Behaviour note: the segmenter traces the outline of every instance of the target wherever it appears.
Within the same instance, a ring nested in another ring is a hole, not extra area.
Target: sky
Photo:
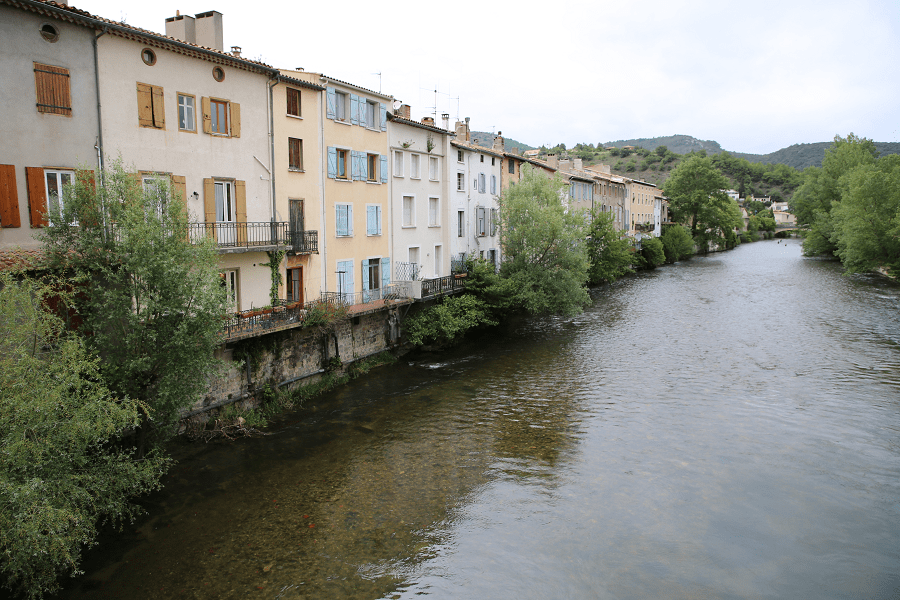
[[[718,0],[571,1],[538,3],[459,0],[452,2],[360,2],[356,0],[304,2],[214,0],[160,0],[136,3],[107,0],[71,0],[71,5],[103,17],[164,34],[166,17],[217,10],[223,14],[225,50],[241,45],[243,56],[280,68],[302,68],[382,92],[411,105],[413,118],[449,112],[452,122],[469,116],[472,130],[497,132],[531,146],[588,143],[681,134],[719,142],[725,150],[763,155],[797,143],[823,142],[852,133],[881,142],[900,142],[900,3],[895,0],[796,0],[733,2]]]

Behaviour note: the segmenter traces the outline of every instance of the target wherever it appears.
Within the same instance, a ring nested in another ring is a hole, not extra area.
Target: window
[[[402,203],[403,214],[402,217],[402,227],[415,227],[415,213],[414,196],[404,196]]]
[[[336,204],[336,218],[335,235],[339,237],[349,237],[353,235],[352,220],[352,204]]]
[[[220,279],[222,287],[225,288],[227,297],[227,305],[230,310],[237,312],[239,309],[239,274],[238,270],[227,270],[220,273]]]
[[[212,133],[224,134],[228,134],[228,123],[227,104],[228,103],[216,100],[211,100],[211,129]]]
[[[240,137],[241,123],[239,104],[222,99],[216,99],[202,96],[201,101],[203,124],[203,132],[210,134]]]
[[[288,138],[289,154],[289,169],[293,171],[303,171],[303,153],[302,140],[295,138]]]
[[[370,128],[377,128],[376,114],[378,113],[378,106],[376,103],[369,101],[365,101],[364,110],[365,119],[365,123],[360,123],[364,126]]]
[[[496,249],[489,249],[488,252],[488,262],[490,262],[495,268],[496,269],[497,264],[497,260]]]
[[[156,204],[156,213],[161,216],[168,199],[168,191],[165,184],[159,180],[165,175],[161,175],[146,174],[141,176],[143,190],[145,195],[153,198]]]
[[[465,178],[464,173],[458,173],[457,176],[457,190],[460,191],[464,191],[465,189]]]
[[[410,177],[414,179],[420,178],[419,166],[419,162],[420,156],[417,154],[411,154],[411,160]]]
[[[437,157],[429,157],[429,179],[436,182],[439,178],[439,163]]]
[[[192,132],[196,132],[195,101],[195,97],[187,94],[178,94],[179,130]]]
[[[419,247],[410,247],[408,250],[408,257],[409,257],[408,261],[413,265],[419,265]],[[412,280],[417,279],[417,275],[411,277]]]
[[[465,237],[465,211],[458,211],[458,237]]]
[[[442,259],[442,246],[437,244],[434,248],[434,277],[440,277],[441,273]]]
[[[403,176],[403,151],[394,151],[394,176],[401,177]]]
[[[483,207],[477,207],[476,212],[476,235],[479,237],[484,237],[486,234],[486,209]]]
[[[494,166],[495,166],[495,157],[492,157],[491,160],[491,165]]]
[[[286,301],[290,303],[293,302],[303,302],[303,282],[302,267],[292,268],[287,269],[286,288]]]
[[[367,154],[367,181],[375,182],[378,180],[379,156],[378,154]]]
[[[64,186],[72,184],[75,180],[75,173],[71,171],[44,169],[46,198],[48,215],[47,217],[49,224],[60,223],[64,210]],[[78,224],[73,221],[72,225]]]
[[[72,116],[69,70],[65,68],[35,63],[34,64],[36,95],[37,100],[36,104],[38,112],[68,116]]]
[[[458,150],[457,153],[457,159],[460,163],[464,162],[464,154],[462,150]]]
[[[431,197],[429,200],[429,227],[435,227],[440,225],[439,216],[439,198]]]
[[[290,116],[301,117],[301,99],[300,90],[293,88],[286,88],[286,113]]]
[[[146,65],[151,66],[155,65],[157,59],[155,53],[152,49],[148,48],[144,48],[141,52],[141,57],[143,61]]]
[[[381,205],[367,205],[367,236],[377,236],[382,235],[382,220]]]
[[[353,260],[337,261],[337,276],[338,292],[342,295],[345,302],[352,304],[354,287],[353,264]]]
[[[43,38],[47,41],[53,43],[59,40],[59,33],[57,29],[54,25],[48,23],[44,23],[40,29],[40,33]]]
[[[381,279],[381,274],[380,267],[382,262],[380,258],[373,258],[363,261],[363,300],[367,302],[379,298],[367,292],[380,289]]]
[[[217,82],[221,82],[224,80],[225,76],[224,70],[220,67],[213,67],[212,73],[214,78]]]
[[[509,159],[508,164],[508,172],[511,174],[515,174],[515,161],[511,159]]]
[[[340,121],[347,121],[347,112],[348,94],[341,92],[336,92],[335,94],[334,119]]]
[[[479,173],[477,183],[477,188],[479,193],[485,193],[486,189],[486,178],[484,173]]]
[[[348,179],[347,170],[347,163],[348,151],[341,149],[337,149],[337,172],[336,177],[339,179]]]
[[[484,161],[484,155],[480,155],[480,162],[483,163]]]
[[[496,175],[491,174],[491,178],[490,193],[495,195],[497,193],[496,190]]]

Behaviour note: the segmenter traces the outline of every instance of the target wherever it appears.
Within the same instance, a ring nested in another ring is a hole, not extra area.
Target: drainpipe
[[[277,221],[276,188],[275,181],[275,165],[274,146],[275,142],[274,137],[274,109],[273,88],[279,83],[277,77],[274,77],[267,82],[269,125],[270,168],[269,172],[270,182],[270,188],[272,207],[272,222]]]
[[[327,94],[328,79],[323,78],[326,89],[318,92],[317,101],[321,104],[318,108],[320,113],[319,126],[319,149],[320,167],[319,180],[320,202],[320,234],[321,270],[322,284],[321,291],[328,292],[327,276],[329,269],[328,265],[326,219],[325,181],[327,177],[327,149],[325,142],[324,130],[326,121],[326,111],[327,97],[323,103],[323,94]]]
[[[100,94],[99,64],[98,53],[98,39],[107,33],[109,27],[104,27],[100,34],[96,35],[92,38],[95,72],[95,89],[97,105],[98,133],[97,140],[95,146],[97,153],[98,169],[99,185],[103,187],[103,149],[102,126],[102,118]]]

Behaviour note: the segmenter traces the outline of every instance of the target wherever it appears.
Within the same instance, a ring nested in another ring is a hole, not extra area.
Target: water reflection
[[[288,419],[285,427],[268,437],[192,450],[168,479],[166,490],[151,499],[149,519],[90,558],[87,576],[74,584],[66,597],[217,598],[409,598],[422,594],[440,598],[494,598],[896,597],[900,584],[900,488],[900,286],[874,277],[843,277],[836,264],[800,258],[799,243],[759,242],[723,255],[695,259],[593,290],[594,305],[578,318],[515,321],[504,330],[450,353],[408,361],[351,384]]]

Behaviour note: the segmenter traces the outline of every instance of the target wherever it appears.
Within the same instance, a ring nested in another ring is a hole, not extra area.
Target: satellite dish
[[[393,109],[398,111],[401,105],[402,104],[400,100],[394,100],[393,105]]]

